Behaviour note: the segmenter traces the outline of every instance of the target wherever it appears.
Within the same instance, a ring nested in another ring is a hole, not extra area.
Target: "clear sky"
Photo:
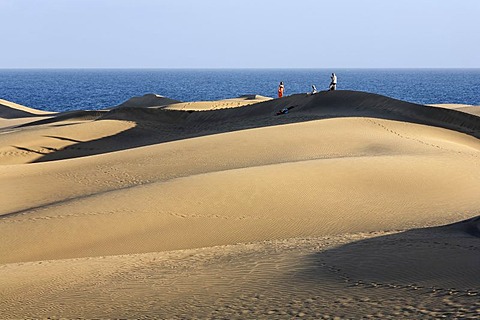
[[[220,0],[0,0],[0,68],[332,68],[480,68],[480,0]]]

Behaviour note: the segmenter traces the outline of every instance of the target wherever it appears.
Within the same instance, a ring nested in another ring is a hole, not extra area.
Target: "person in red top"
[[[283,97],[284,91],[284,86],[283,82],[280,82],[278,89],[278,98],[279,98]]]

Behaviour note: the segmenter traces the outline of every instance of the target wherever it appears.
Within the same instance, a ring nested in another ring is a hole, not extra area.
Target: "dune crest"
[[[172,99],[156,94],[144,94],[146,95],[131,98],[117,106],[112,108],[137,108],[158,107],[165,106],[176,103],[180,103],[180,101]]]
[[[55,112],[49,112],[31,108],[12,102],[6,100],[0,99],[0,118],[9,119],[29,117],[36,116],[53,115]]]
[[[429,106],[431,106],[444,108],[448,109],[452,109],[463,112],[471,114],[478,116],[480,116],[480,106],[467,105],[463,104],[433,104]]]
[[[164,108],[167,110],[194,111],[208,111],[231,108],[235,108],[242,107],[266,101],[272,100],[272,98],[266,97],[259,95],[244,95],[237,98],[226,99],[215,101],[203,101],[180,103],[176,103],[169,105]]]

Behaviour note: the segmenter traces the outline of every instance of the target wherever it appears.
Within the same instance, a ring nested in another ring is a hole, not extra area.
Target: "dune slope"
[[[81,117],[99,121],[105,120],[126,121],[135,123],[134,127],[116,134],[109,134],[102,138],[80,141],[71,148],[54,150],[34,159],[35,163],[130,149],[159,143],[240,130],[332,118],[367,117],[401,121],[439,127],[464,133],[476,137],[480,135],[479,117],[454,110],[417,105],[377,95],[360,92],[340,91],[336,92],[322,92],[312,96],[301,94],[239,107],[216,110],[217,102],[210,103],[213,110],[202,112],[171,110],[163,108],[129,107],[114,109],[108,112],[88,112],[64,114],[31,125],[49,124],[54,127],[56,123]],[[293,107],[288,114],[276,116],[277,111],[287,107]],[[208,108],[208,102],[204,102],[203,108]]]
[[[67,258],[181,249],[262,240],[398,229],[451,223],[478,213],[479,161],[479,140],[469,135],[432,126],[367,117],[336,117],[329,119],[301,122],[223,133],[179,140],[95,156],[25,166],[21,164],[2,167],[2,222],[0,228],[6,239],[0,251],[4,262]],[[10,140],[17,136],[24,141],[37,129],[46,137],[63,142],[79,141],[70,147],[54,150],[53,155],[68,152],[81,155],[82,147],[96,140],[97,147],[113,150],[111,136],[141,140],[142,136],[130,135],[139,123],[103,119],[53,127],[46,125],[6,135]],[[17,236],[23,232],[28,233],[33,224],[39,230],[58,230],[53,235],[38,231],[41,239]],[[65,130],[61,135],[45,134],[46,130]],[[417,106],[422,117],[424,106]],[[454,124],[457,117],[446,117]],[[96,131],[104,136],[95,139]],[[20,248],[11,252],[10,247]]]

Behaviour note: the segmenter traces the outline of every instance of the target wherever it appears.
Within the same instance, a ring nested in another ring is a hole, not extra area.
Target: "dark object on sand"
[[[276,115],[280,115],[287,114],[290,112],[288,111],[294,108],[294,106],[289,106],[291,107],[287,107],[280,110],[276,113]]]

